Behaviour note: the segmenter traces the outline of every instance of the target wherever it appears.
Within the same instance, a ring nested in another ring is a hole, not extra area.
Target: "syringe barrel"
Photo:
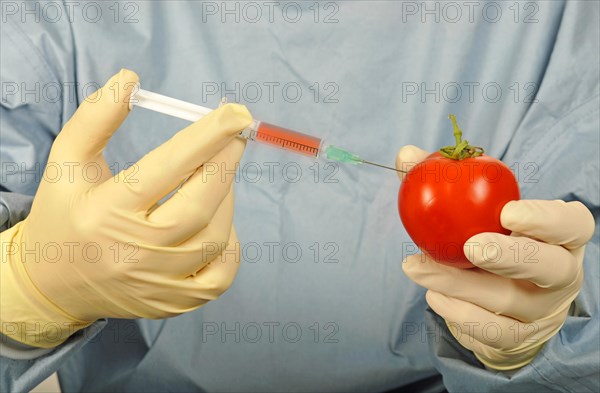
[[[265,122],[257,122],[256,132],[253,140],[265,144],[274,146],[299,154],[311,157],[318,157],[321,145],[321,139],[316,137],[305,134],[269,123]]]
[[[318,138],[269,123],[255,120],[247,128],[240,132],[240,137],[266,144],[278,147],[291,152],[315,158],[319,156],[322,140]],[[130,101],[130,108],[137,106],[194,122],[205,116],[212,111],[211,109],[141,89],[138,84],[132,93]]]

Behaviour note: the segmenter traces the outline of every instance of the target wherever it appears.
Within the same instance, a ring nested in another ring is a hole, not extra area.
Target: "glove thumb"
[[[129,98],[134,87],[139,81],[138,75],[133,71],[122,69],[119,73],[115,74],[104,86],[87,97],[64,127],[57,139],[60,145],[59,149],[71,159],[80,162],[95,160],[101,155],[106,145],[114,133],[118,129],[129,113]]]
[[[396,169],[401,170],[406,172],[404,173],[397,173],[401,180],[405,178],[407,173],[416,165],[430,155],[430,153],[415,146],[411,145],[406,145],[401,148],[397,155],[396,160]]]

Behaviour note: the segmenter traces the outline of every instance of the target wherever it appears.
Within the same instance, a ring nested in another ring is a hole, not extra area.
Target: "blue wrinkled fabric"
[[[429,16],[408,12],[423,2],[347,1],[320,5],[319,23],[315,23],[313,2],[302,3],[303,19],[293,24],[280,16],[289,1],[275,5],[272,24],[266,14],[254,24],[250,13],[236,23],[233,15],[211,14],[222,2],[139,2],[121,11],[115,24],[113,2],[101,3],[103,18],[92,24],[76,14],[52,23],[10,16],[2,24],[2,82],[80,83],[75,95],[66,88],[58,102],[3,94],[0,119],[2,164],[17,162],[25,167],[3,173],[2,186],[11,192],[34,195],[38,182],[34,167],[44,165],[53,139],[84,97],[122,67],[136,70],[145,89],[215,108],[223,95],[246,104],[256,118],[314,134],[373,161],[392,165],[398,148],[409,143],[431,150],[453,142],[448,114],[455,113],[469,141],[487,148],[487,153],[501,158],[517,172],[523,198],[581,200],[599,219],[599,59],[598,2],[521,2],[517,24],[511,2],[500,3],[502,16],[495,24],[481,18],[482,2],[471,23],[466,13],[455,23]],[[400,261],[413,247],[396,213],[398,180],[392,172],[368,167],[336,166],[249,143],[236,182],[236,224],[244,259],[233,287],[221,298],[192,313],[161,321],[112,321],[92,340],[75,336],[69,345],[55,350],[52,364],[40,359],[30,365],[1,359],[2,388],[32,386],[58,367],[62,391],[382,391],[401,388],[424,391],[598,391],[600,387],[598,228],[585,254],[585,284],[562,331],[550,341],[532,363],[511,376],[487,370],[449,335],[441,318],[426,310],[424,290],[405,278]],[[111,168],[118,171],[173,135],[187,122],[136,108],[110,142],[105,154]]]

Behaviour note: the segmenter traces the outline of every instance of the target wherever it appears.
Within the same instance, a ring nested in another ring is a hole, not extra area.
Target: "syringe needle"
[[[280,147],[288,151],[313,157],[326,156],[329,160],[357,165],[363,163],[398,172],[407,173],[405,171],[367,161],[355,154],[331,145],[321,150],[323,143],[322,139],[291,130],[268,123],[255,120],[250,125],[240,133],[240,137]],[[137,86],[131,96],[130,103],[130,109],[136,106],[159,112],[190,121],[196,121],[210,113],[211,109],[196,105],[144,90]],[[224,105],[227,101],[222,98],[220,106]]]
[[[346,150],[336,147],[330,144],[325,150],[326,157],[331,160],[344,163],[359,164],[367,164],[395,171],[397,172],[406,173],[406,171],[400,170],[390,167],[378,164],[362,159],[358,155],[351,153]]]
[[[387,169],[402,173],[408,173],[405,171],[394,168],[371,162],[367,161],[363,159],[364,160],[361,160],[362,163],[371,165]]]

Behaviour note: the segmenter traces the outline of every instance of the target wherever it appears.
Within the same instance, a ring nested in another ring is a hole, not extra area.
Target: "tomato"
[[[465,255],[463,247],[470,237],[481,232],[495,232],[507,235],[511,232],[502,227],[500,221],[500,213],[506,203],[520,198],[518,184],[511,170],[502,162],[494,158],[483,154],[458,160],[446,157],[439,152],[432,154],[409,171],[400,188],[398,202],[400,217],[408,233],[417,246],[437,262],[461,268],[474,268]]]

